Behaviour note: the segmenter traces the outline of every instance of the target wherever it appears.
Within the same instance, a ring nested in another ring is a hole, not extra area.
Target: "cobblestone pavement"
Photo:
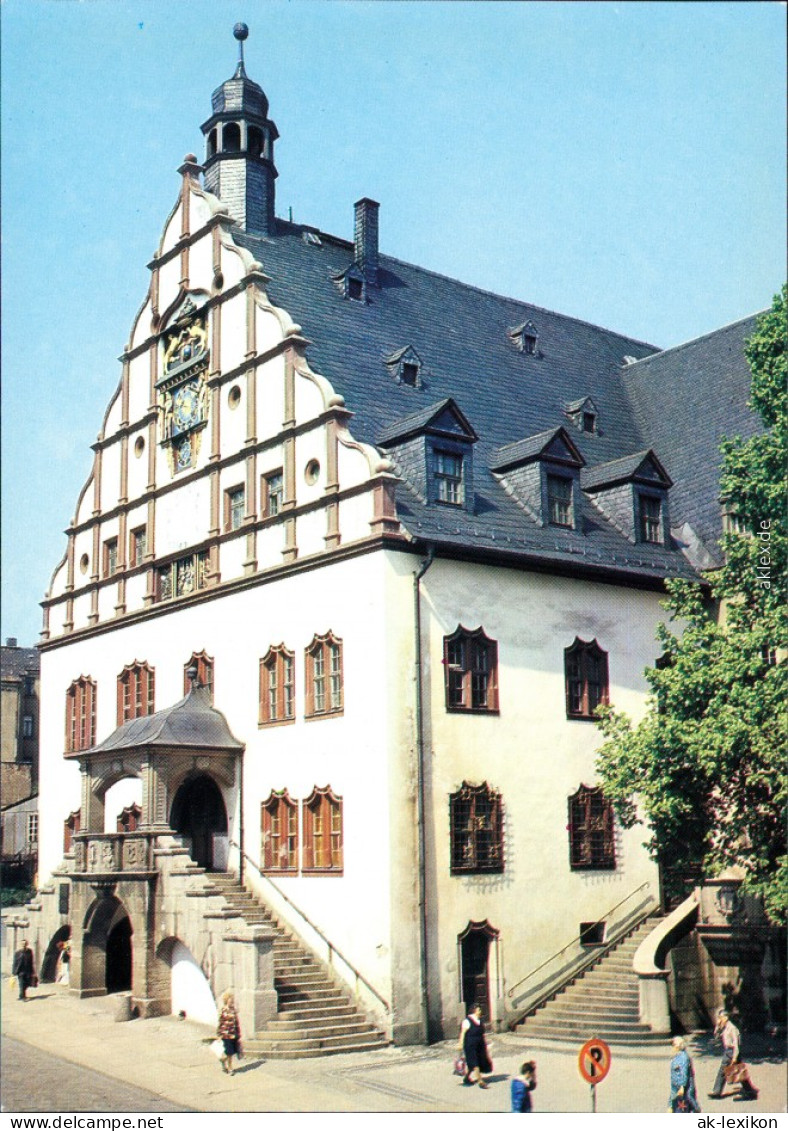
[[[46,985],[33,992],[29,1003],[19,1003],[3,981],[2,1030],[9,1043],[10,1059],[4,1058],[4,1076],[11,1072],[12,1088],[2,1105],[5,1111],[64,1110],[66,1092],[50,1093],[58,1108],[37,1106],[35,1078],[30,1079],[27,1093],[15,1061],[25,1052],[15,1041],[100,1075],[93,1102],[106,1101],[105,1112],[187,1110],[207,1112],[506,1112],[509,1106],[509,1079],[526,1057],[538,1062],[538,1087],[534,1099],[537,1112],[591,1112],[590,1090],[577,1071],[577,1047],[527,1043],[515,1034],[491,1036],[495,1067],[488,1089],[468,1088],[452,1073],[453,1041],[427,1047],[389,1048],[365,1053],[292,1061],[245,1059],[232,1079],[224,1075],[208,1047],[214,1033],[205,1026],[171,1017],[116,1022],[111,999],[79,999],[62,986]],[[611,1073],[597,1088],[597,1112],[664,1113],[667,1105],[670,1046],[613,1048]],[[749,1040],[746,1052],[760,1096],[755,1102],[741,1102],[733,1094],[720,1101],[706,1101],[719,1061],[719,1053],[702,1034],[691,1046],[703,1111],[715,1114],[779,1114],[786,1110],[785,1062],[782,1046]],[[129,1105],[130,1089],[141,1089],[155,1106],[145,1109]],[[104,1092],[107,1080],[117,1083]]]

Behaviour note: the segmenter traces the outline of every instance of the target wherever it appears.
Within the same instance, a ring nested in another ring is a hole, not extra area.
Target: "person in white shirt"
[[[718,1019],[714,1034],[721,1037],[723,1048],[723,1056],[718,1070],[713,1089],[709,1094],[710,1099],[721,1099],[726,1080],[725,1070],[731,1065],[740,1062],[740,1032],[731,1020],[727,1010],[723,1008],[718,1013]],[[742,1098],[753,1099],[757,1098],[758,1093],[752,1084],[745,1069],[743,1077],[740,1082]]]

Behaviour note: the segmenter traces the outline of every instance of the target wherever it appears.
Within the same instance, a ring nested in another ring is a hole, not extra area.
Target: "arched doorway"
[[[481,1005],[483,1022],[488,1026],[491,1021],[490,982],[490,948],[493,941],[497,940],[499,932],[486,921],[482,922],[470,922],[466,928],[458,937],[460,953],[461,993],[466,1012],[475,1004]]]
[[[214,835],[226,835],[228,828],[227,813],[221,793],[214,780],[205,774],[185,781],[177,791],[173,802],[170,820],[171,828],[189,841],[191,858],[201,866],[209,870],[214,868]]]
[[[40,982],[45,983],[54,983],[58,978],[59,971],[58,966],[64,946],[69,941],[71,933],[71,925],[64,925],[55,932],[47,948],[40,970]]]
[[[132,926],[126,909],[119,899],[112,895],[106,895],[93,903],[86,916],[82,950],[82,984],[80,988],[95,993],[115,993],[132,990]]]
[[[110,930],[107,937],[106,950],[106,988],[108,994],[131,990],[132,983],[132,927],[127,915],[118,920]]]

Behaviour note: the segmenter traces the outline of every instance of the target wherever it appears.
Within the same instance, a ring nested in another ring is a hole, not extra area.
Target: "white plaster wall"
[[[365,454],[356,447],[347,445],[340,442],[338,446],[338,475],[340,487],[344,489],[367,481],[370,474],[369,463]]]
[[[325,406],[322,393],[317,384],[308,377],[296,372],[295,385],[295,415],[297,425],[312,419],[323,411]]]
[[[370,524],[374,516],[373,496],[371,492],[340,501],[339,508],[339,527],[343,544],[370,536]]]
[[[323,428],[310,431],[296,437],[295,450],[295,480],[296,498],[299,506],[322,497],[325,490],[327,470],[326,435]],[[307,483],[306,470],[309,463],[314,460],[319,464],[319,473],[314,484]]]
[[[116,442],[105,448],[102,457],[101,486],[101,508],[103,512],[109,510],[117,505],[120,493],[120,470],[121,448],[120,442]]]
[[[227,233],[223,237],[221,252],[221,268],[225,283],[225,289],[229,289],[241,280],[247,273],[248,269],[240,250],[231,245],[231,237]]]
[[[216,1025],[218,1020],[218,1010],[209,983],[191,952],[182,942],[178,941],[174,945],[171,961],[171,986],[172,1014],[176,1016],[183,1012],[188,1019],[210,1025]]]
[[[583,783],[591,786],[597,782],[594,763],[601,736],[594,723],[566,719],[563,651],[576,637],[596,639],[609,656],[611,703],[637,716],[644,709],[646,688],[642,670],[656,657],[655,627],[661,616],[658,594],[540,575],[437,561],[425,576],[423,612],[431,662],[425,680],[425,706],[429,705],[431,762],[429,856],[434,862],[432,920],[439,939],[442,1001],[445,1016],[458,997],[457,937],[471,921],[488,921],[501,932],[505,983],[511,985],[579,933],[579,922],[600,917],[647,879],[656,893],[656,870],[642,847],[643,829],[618,834],[616,871],[572,872],[569,866],[567,799]],[[502,875],[450,876],[449,797],[466,780],[474,785],[486,781],[503,796],[505,869]],[[470,630],[481,626],[498,644],[500,715],[449,714],[445,709],[443,639],[461,623]],[[534,883],[539,885],[538,914],[534,909]]]
[[[246,437],[246,407],[247,390],[245,377],[241,376],[230,384],[223,387],[220,394],[220,432],[223,452],[227,454],[238,450],[242,447]],[[230,390],[237,385],[241,392],[241,399],[235,407],[231,408],[228,402]]]
[[[189,255],[189,268],[190,284],[205,287],[209,287],[214,275],[213,268],[212,241],[207,233],[206,236],[197,240],[190,246]],[[195,225],[192,220],[192,227],[195,231]],[[192,202],[196,198],[192,197]]]
[[[259,570],[282,564],[282,555],[285,543],[284,534],[284,525],[279,523],[263,529],[259,530],[257,534],[257,554],[258,566]]]
[[[113,397],[107,416],[104,432],[107,437],[114,435],[120,426],[121,422],[122,399],[119,390]]]
[[[89,594],[81,594],[74,599],[73,611],[74,629],[76,631],[87,626],[91,608],[91,599]],[[59,624],[61,631],[65,613],[65,605],[59,607]],[[56,634],[55,625],[51,624],[51,632],[53,636]]]
[[[283,337],[279,317],[271,310],[266,310],[257,305],[256,314],[256,324],[257,346],[259,352],[263,352],[275,346]],[[265,302],[268,296],[262,296]]]
[[[235,368],[243,361],[246,348],[246,297],[244,292],[223,303],[222,307],[221,340],[221,369],[225,373]]]
[[[246,536],[241,534],[221,544],[219,558],[222,581],[227,581],[243,575],[243,565],[246,555]]]
[[[284,401],[284,373],[285,367],[284,358],[280,355],[257,368],[257,435],[263,437],[276,435],[281,429],[285,414]],[[258,349],[266,348],[258,340]]]
[[[118,582],[109,582],[99,587],[98,598],[98,605],[99,619],[102,621],[110,620],[115,615],[115,611],[118,601]]]
[[[128,612],[140,610],[144,607],[144,598],[146,591],[146,577],[144,573],[140,573],[131,576],[127,579],[126,588],[126,607]]]
[[[87,521],[91,517],[93,509],[93,482],[94,478],[92,470],[86,485],[78,501],[75,518],[77,524]]]
[[[181,273],[180,256],[176,255],[159,266],[159,310],[164,313],[178,295]],[[178,233],[180,222],[178,218],[177,225]],[[169,226],[174,227],[175,222]]]
[[[130,348],[134,349],[144,343],[150,335],[150,327],[152,315],[152,308],[150,298],[146,297],[139,314],[136,318],[133,328],[130,340]]]
[[[297,540],[299,556],[306,556],[324,551],[325,547],[326,523],[326,511],[321,509],[301,515],[297,521]]]
[[[138,498],[147,488],[148,476],[148,453],[147,449],[148,441],[147,428],[131,434],[129,438],[128,481],[128,490],[130,499]],[[138,455],[135,449],[135,445],[140,436],[145,444],[142,452]]]
[[[132,422],[141,419],[146,413],[149,407],[150,367],[150,355],[146,352],[132,358],[129,363],[129,418]],[[133,443],[133,436],[130,441]]]
[[[182,223],[182,207],[179,200],[174,207],[172,212],[168,218],[163,231],[159,249],[159,253],[163,254],[174,247],[181,237]]]
[[[203,477],[184,481],[183,486],[159,497],[156,506],[156,556],[163,556],[191,546],[207,536],[210,519],[210,487],[207,479]]]

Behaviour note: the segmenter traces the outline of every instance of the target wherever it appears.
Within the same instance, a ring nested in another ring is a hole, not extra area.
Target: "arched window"
[[[594,719],[597,706],[607,705],[609,700],[608,667],[608,654],[599,647],[596,640],[585,642],[576,637],[574,643],[564,651],[565,663],[566,712],[568,718]]]
[[[215,128],[210,131],[207,140],[207,155],[209,158],[215,155],[217,151],[217,132]]]
[[[154,713],[155,689],[155,671],[148,664],[135,661],[132,665],[127,665],[117,679],[117,725],[119,726],[132,719]]]
[[[450,795],[450,874],[475,873],[499,873],[504,871],[502,805],[501,795],[490,788],[486,782],[474,787],[465,781],[456,793]]]
[[[248,152],[251,157],[258,158],[263,155],[263,150],[264,140],[262,131],[258,127],[250,126],[248,129],[248,139],[247,148]]]
[[[322,789],[314,788],[310,797],[303,802],[303,826],[304,848],[303,871],[341,873],[343,869],[343,802],[341,797],[335,796],[329,785]]]
[[[298,806],[286,789],[280,792],[272,791],[268,798],[261,806],[261,858],[263,870],[295,873],[298,869]]]
[[[204,686],[210,689],[211,704],[214,698],[214,659],[203,650],[199,653],[194,652],[184,666],[184,694],[188,694],[191,687],[190,678],[188,674],[190,669],[196,669],[196,681],[199,686]]]
[[[568,798],[569,837],[570,843],[570,867],[574,870],[592,869],[597,870],[615,870],[614,816],[612,806],[599,787],[589,788],[582,784],[576,793]]]
[[[343,681],[342,642],[330,632],[323,636],[315,636],[306,651],[305,659],[306,715],[310,717],[341,714],[343,710]]]
[[[241,135],[240,126],[236,123],[226,123],[223,129],[223,151],[228,152],[235,152],[240,150],[241,146]]]
[[[269,648],[265,657],[260,661],[259,712],[260,725],[293,721],[295,716],[295,670],[294,655],[283,645]]]
[[[67,691],[66,704],[66,724],[65,747],[67,753],[87,749],[95,743],[96,707],[96,682],[89,677],[83,676],[73,682]]]
[[[446,707],[448,711],[467,711],[498,712],[498,677],[497,642],[487,637],[481,627],[471,632],[459,626],[451,636],[444,638],[444,656]]]

